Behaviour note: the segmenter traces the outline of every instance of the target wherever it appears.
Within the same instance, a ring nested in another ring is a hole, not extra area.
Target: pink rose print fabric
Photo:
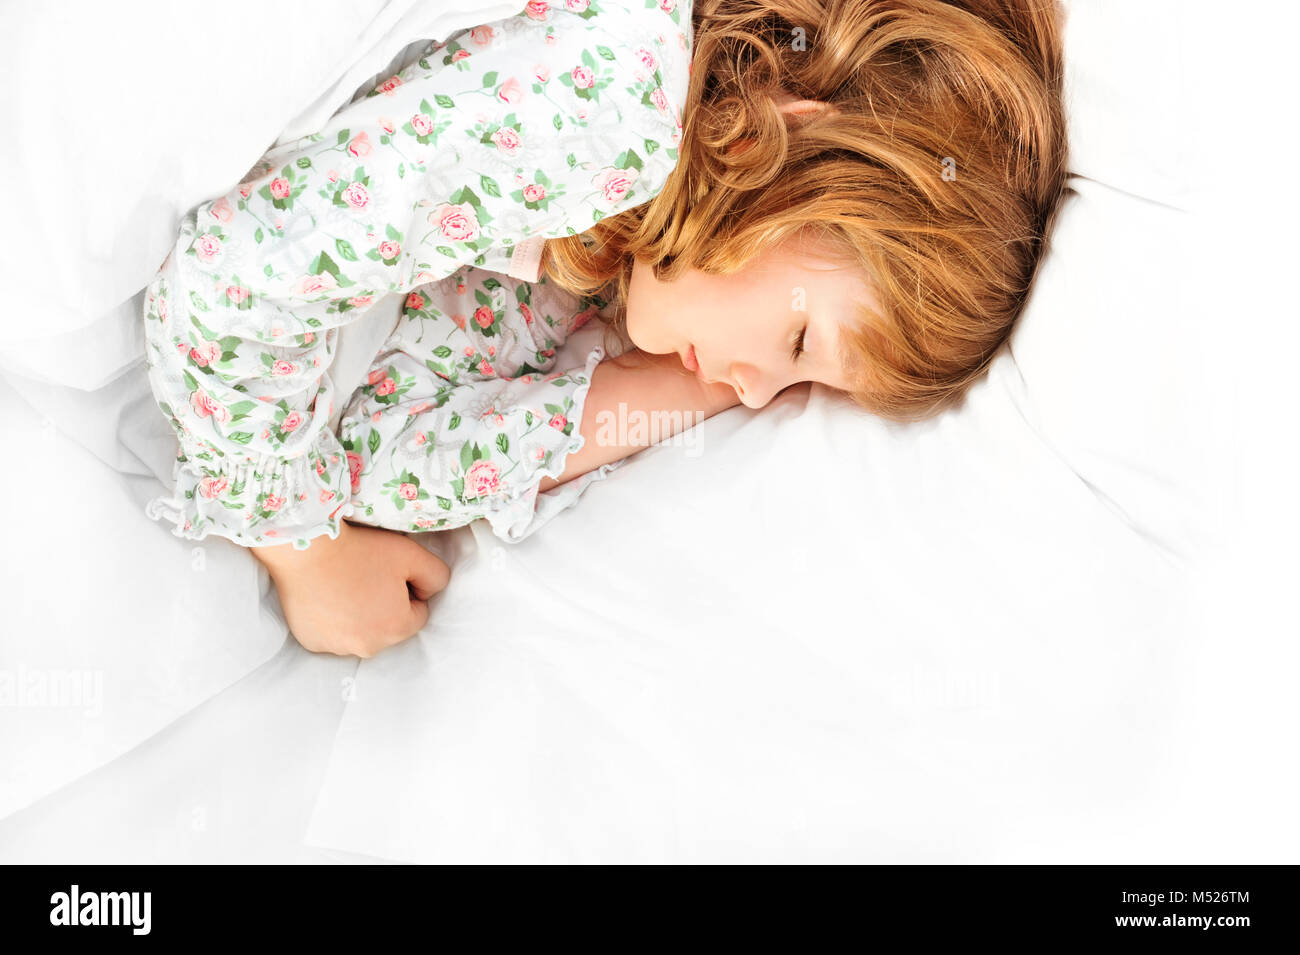
[[[514,542],[528,536],[554,512],[570,505],[592,481],[604,478],[620,461],[584,475],[546,494],[544,511],[537,510],[537,487],[544,475],[559,476],[564,458],[584,443],[577,429],[594,366],[605,356],[602,348],[593,349],[584,366],[556,371],[558,345],[595,317],[602,299],[575,296],[542,280],[532,283],[469,266],[444,280],[420,286],[406,296],[399,321],[341,418],[339,434],[347,462],[354,522],[413,532],[447,529],[485,516],[498,537]]]
[[[542,239],[582,233],[601,219],[653,199],[675,166],[690,64],[691,0],[534,2],[516,16],[454,34],[334,117],[324,130],[269,152],[233,192],[201,205],[183,221],[175,247],[146,292],[146,355],[152,391],[180,441],[173,494],[148,502],[148,516],[172,521],[176,536],[198,540],[215,533],[248,547],[291,543],[300,550],[322,534],[337,538],[342,518],[402,530],[437,530],[486,517],[501,538],[519,541],[539,525],[537,485],[579,447],[582,406],[600,348],[580,367],[554,370],[555,348],[602,303],[570,297],[544,283],[517,280],[519,254]],[[329,374],[339,331],[389,294],[406,295],[403,320],[357,393],[338,395]],[[577,494],[606,468],[555,489]],[[347,408],[336,434],[328,425],[337,402]]]

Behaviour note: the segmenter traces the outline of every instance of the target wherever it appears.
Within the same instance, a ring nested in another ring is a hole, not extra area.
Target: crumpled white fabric
[[[290,0],[276,8],[276,16],[293,34],[251,27],[267,18],[266,4],[251,0],[199,5],[143,0],[133,3],[127,19],[118,7],[79,0],[52,3],[8,5],[0,37],[0,127],[6,130],[6,148],[0,151],[0,182],[5,185],[6,228],[0,231],[0,284],[6,291],[6,308],[0,312],[0,370],[35,381],[93,391],[111,382],[142,358],[141,297],[175,238],[180,221],[195,205],[231,189],[275,141],[313,131],[353,97],[366,80],[425,41],[519,12],[523,0]]]

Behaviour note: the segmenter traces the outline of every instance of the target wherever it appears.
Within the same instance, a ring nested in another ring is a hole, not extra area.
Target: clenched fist
[[[430,612],[426,601],[445,588],[451,575],[447,564],[413,540],[396,531],[349,524],[343,520],[339,537],[332,540],[327,536],[315,537],[307,549],[299,551],[288,545],[250,548],[271,574],[292,635],[307,650],[367,658],[414,635],[426,624]]]

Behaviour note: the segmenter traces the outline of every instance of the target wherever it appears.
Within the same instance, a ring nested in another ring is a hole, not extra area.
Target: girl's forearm
[[[595,367],[583,411],[580,431],[586,442],[579,451],[568,454],[560,479],[544,478],[538,492],[544,492],[608,463],[619,460],[690,427],[710,416],[741,403],[734,389],[724,384],[705,385],[697,377],[686,372],[675,354],[660,356],[644,355],[644,361],[625,367],[606,360]]]

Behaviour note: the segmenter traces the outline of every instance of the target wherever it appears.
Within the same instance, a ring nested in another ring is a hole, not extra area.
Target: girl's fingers
[[[409,623],[410,635],[414,635],[424,628],[430,616],[430,608],[427,602],[427,598],[415,599],[410,601],[411,618]]]
[[[422,601],[426,601],[445,588],[449,580],[450,572],[446,563],[415,542],[411,540],[410,555],[410,562],[407,569],[407,581],[415,599]]]

